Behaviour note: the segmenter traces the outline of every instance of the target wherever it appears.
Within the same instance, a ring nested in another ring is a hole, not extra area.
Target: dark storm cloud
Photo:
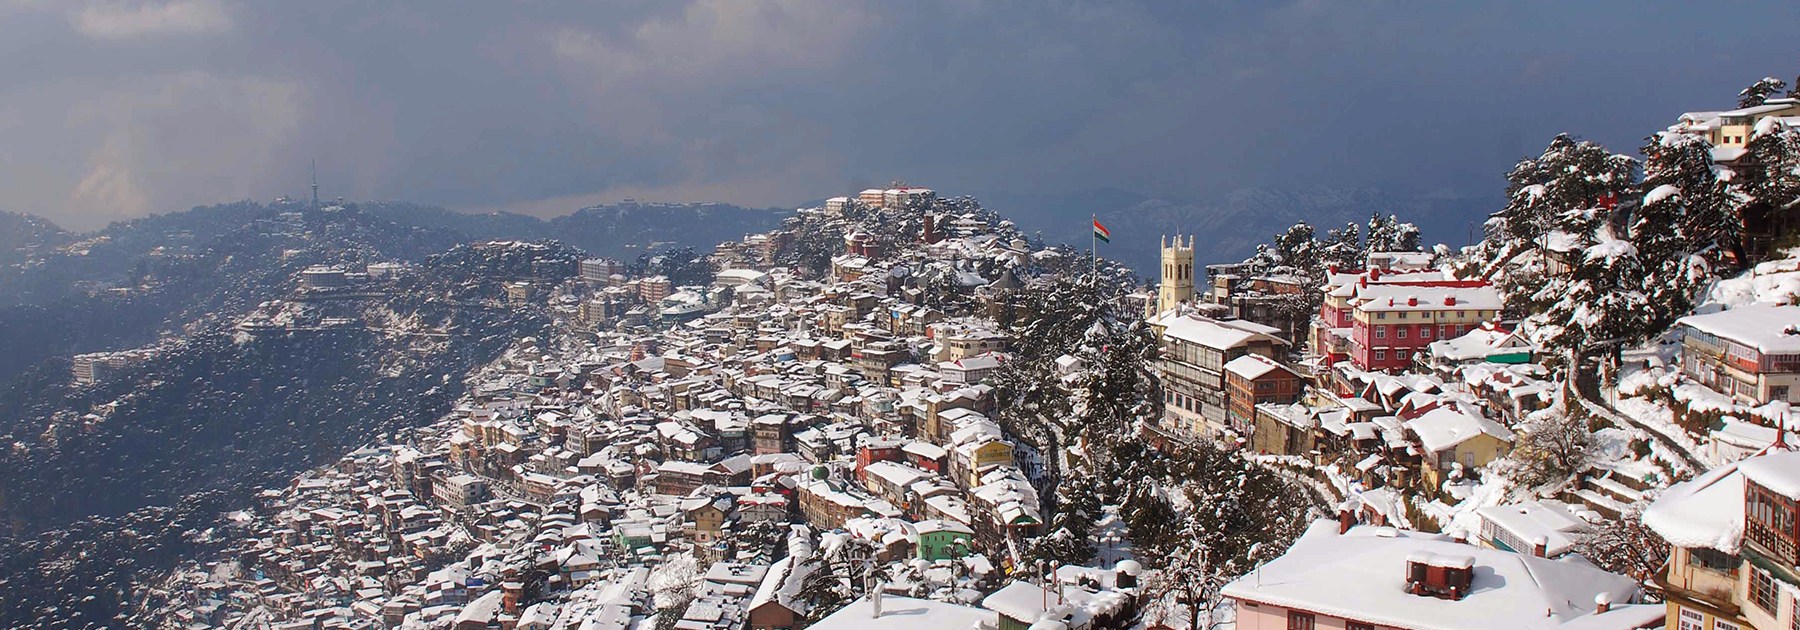
[[[301,193],[308,160],[318,158],[325,191],[355,198],[401,198],[460,206],[568,211],[583,202],[628,195],[760,203],[793,202],[899,177],[945,189],[1063,190],[1111,185],[1162,194],[1199,195],[1252,186],[1374,185],[1489,194],[1508,165],[1561,131],[1573,131],[1627,152],[1683,110],[1726,107],[1738,87],[1766,74],[1791,78],[1796,64],[1786,31],[1798,17],[1791,2],[1661,7],[1643,3],[1191,2],[748,0],[474,3],[233,2],[226,0],[94,3],[0,0],[0,90],[0,208],[38,213],[77,227],[202,203]],[[1707,19],[1716,12],[1755,19]]]

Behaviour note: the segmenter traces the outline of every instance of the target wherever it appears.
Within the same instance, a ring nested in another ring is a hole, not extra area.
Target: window
[[[1397,326],[1397,337],[1400,339],[1406,339],[1408,335],[1408,330],[1406,326]]]
[[[1704,630],[1704,615],[1698,611],[1686,608],[1681,608],[1679,615],[1679,625],[1677,630]]]
[[[1688,551],[1688,565],[1721,572],[1734,572],[1740,563],[1738,556],[1706,548],[1693,548]]]
[[[1315,630],[1315,619],[1313,614],[1304,612],[1289,610],[1287,630]]]
[[[1753,568],[1751,578],[1751,598],[1758,608],[1772,615],[1776,614],[1779,601],[1779,594],[1771,575],[1765,570],[1758,568]]]
[[[1427,339],[1432,337],[1432,327],[1429,325],[1421,325],[1419,336],[1423,339]]]
[[[1382,361],[1386,360],[1387,353],[1385,349],[1378,349],[1374,351],[1374,360],[1378,361]]]
[[[1771,386],[1769,392],[1769,401],[1784,401],[1788,400],[1789,386]]]
[[[1346,630],[1375,630],[1375,626],[1373,624],[1356,621],[1346,621]]]
[[[1387,312],[1376,312],[1376,319],[1383,319],[1383,320],[1387,318]]]
[[[1386,327],[1378,325],[1374,327],[1375,338],[1380,339],[1386,339]]]
[[[1741,626],[1735,623],[1723,620],[1715,619],[1714,622],[1713,630],[1741,630]]]

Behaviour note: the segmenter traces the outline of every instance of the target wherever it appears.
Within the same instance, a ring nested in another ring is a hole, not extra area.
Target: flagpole
[[[1098,284],[1097,271],[1097,229],[1093,227],[1098,225],[1097,220],[1097,214],[1091,216],[1090,242],[1091,266],[1090,273],[1096,285]]]

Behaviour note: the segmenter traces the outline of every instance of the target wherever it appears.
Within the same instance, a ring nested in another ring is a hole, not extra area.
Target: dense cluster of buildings
[[[915,245],[882,252],[851,229],[831,274],[806,279],[773,262],[794,226],[721,245],[712,256],[719,270],[712,286],[670,286],[667,277],[632,277],[614,260],[584,259],[572,278],[507,285],[510,300],[551,312],[562,325],[554,339],[521,339],[499,360],[470,377],[468,397],[454,413],[394,444],[368,447],[263,496],[257,507],[235,518],[244,540],[226,560],[178,574],[165,591],[168,623],[188,629],[258,620],[273,628],[629,628],[665,607],[668,587],[644,573],[693,564],[692,603],[660,614],[683,614],[677,628],[790,628],[809,611],[799,591],[810,572],[864,563],[890,567],[882,591],[909,605],[1007,628],[1004,615],[972,606],[1018,558],[1018,539],[1041,528],[1038,457],[1014,443],[994,420],[992,379],[1015,340],[977,304],[953,313],[926,305],[925,288],[945,281],[988,301],[1022,285],[1013,268],[1039,255],[1008,229],[975,215],[929,215]],[[1100,598],[1069,627],[1106,628],[1133,598],[1078,575],[1056,597]],[[846,202],[929,212],[934,196],[925,189],[901,189]],[[838,268],[856,258],[858,274]]]

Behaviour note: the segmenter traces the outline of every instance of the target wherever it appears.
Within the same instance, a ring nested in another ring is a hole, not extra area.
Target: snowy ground
[[[1784,252],[1784,258],[1761,263],[1749,271],[1736,277],[1719,281],[1709,291],[1698,312],[1707,313],[1754,304],[1793,304],[1800,299],[1800,249],[1791,249]]]
[[[1112,567],[1119,561],[1136,558],[1135,551],[1128,537],[1128,525],[1119,515],[1120,505],[1103,506],[1103,515],[1092,530],[1090,537],[1096,547],[1096,561],[1093,566]]]

